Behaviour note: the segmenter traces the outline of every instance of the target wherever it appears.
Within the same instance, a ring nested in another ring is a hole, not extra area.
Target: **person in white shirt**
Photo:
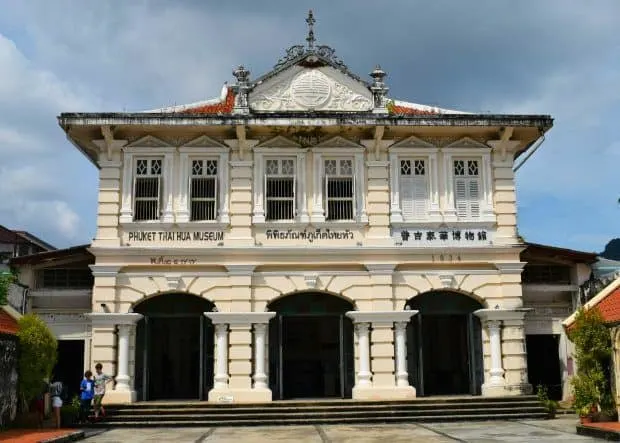
[[[97,363],[95,367],[96,371],[94,377],[94,407],[95,419],[98,419],[100,414],[105,415],[105,410],[102,405],[102,401],[105,394],[106,386],[107,384],[115,379],[107,375],[102,372],[102,363]]]

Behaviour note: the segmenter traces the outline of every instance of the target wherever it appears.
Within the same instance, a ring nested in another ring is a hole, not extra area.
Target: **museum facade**
[[[292,46],[270,72],[253,80],[243,65],[234,70],[235,84],[225,86],[219,99],[137,113],[62,113],[58,121],[72,143],[99,168],[97,233],[89,250],[94,256],[90,351],[90,363],[103,362],[105,372],[116,374],[116,386],[106,395],[109,402],[168,399],[202,399],[214,402],[241,403],[300,398],[398,399],[437,395],[517,395],[531,392],[527,371],[520,252],[525,248],[517,233],[514,164],[521,154],[537,147],[553,120],[547,115],[506,115],[465,113],[390,99],[384,71],[377,65],[368,83],[350,71],[328,46],[315,44],[310,15],[307,45]]]

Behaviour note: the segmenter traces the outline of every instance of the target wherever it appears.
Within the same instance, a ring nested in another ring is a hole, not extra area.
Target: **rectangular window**
[[[328,221],[335,221],[354,220],[354,214],[355,190],[352,159],[326,159],[324,162],[324,189],[325,211],[325,219]]]
[[[190,221],[209,221],[217,219],[218,197],[218,162],[214,159],[202,159],[200,160],[192,160],[191,164],[190,183]]]
[[[265,164],[265,220],[270,221],[275,221],[294,220],[296,213],[296,166],[294,158],[282,158],[278,159],[266,159]]]
[[[571,269],[569,266],[557,265],[537,265],[527,264],[523,270],[522,279],[523,283],[530,284],[562,284],[567,285],[571,283]]]
[[[152,158],[146,159],[137,159],[135,164],[134,187],[134,221],[150,221],[159,220],[160,216],[161,194],[162,159]]]
[[[454,185],[455,205],[457,217],[462,218],[478,218],[480,215],[481,186],[479,160],[455,160],[453,164]]]
[[[94,279],[90,269],[46,269],[42,271],[42,279],[40,282],[40,287],[45,288],[85,289],[92,288],[94,283]]]
[[[399,187],[400,199],[400,204],[402,215],[405,220],[410,219],[421,219],[426,217],[428,208],[429,198],[429,187],[426,161],[422,159],[402,159],[400,162]]]

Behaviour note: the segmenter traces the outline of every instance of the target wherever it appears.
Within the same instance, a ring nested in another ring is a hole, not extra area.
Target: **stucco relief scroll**
[[[279,82],[263,92],[258,91],[250,96],[250,107],[256,111],[308,111],[312,110],[337,111],[364,111],[371,110],[373,106],[371,99],[355,91],[348,86],[339,82],[316,69],[302,71],[291,79]]]

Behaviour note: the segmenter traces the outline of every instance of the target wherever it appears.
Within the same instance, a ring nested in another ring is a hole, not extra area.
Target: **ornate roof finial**
[[[313,27],[316,21],[315,21],[312,10],[309,10],[308,16],[305,21],[308,25],[308,36],[306,40],[308,44],[308,49],[313,51],[315,39],[314,34]]]

